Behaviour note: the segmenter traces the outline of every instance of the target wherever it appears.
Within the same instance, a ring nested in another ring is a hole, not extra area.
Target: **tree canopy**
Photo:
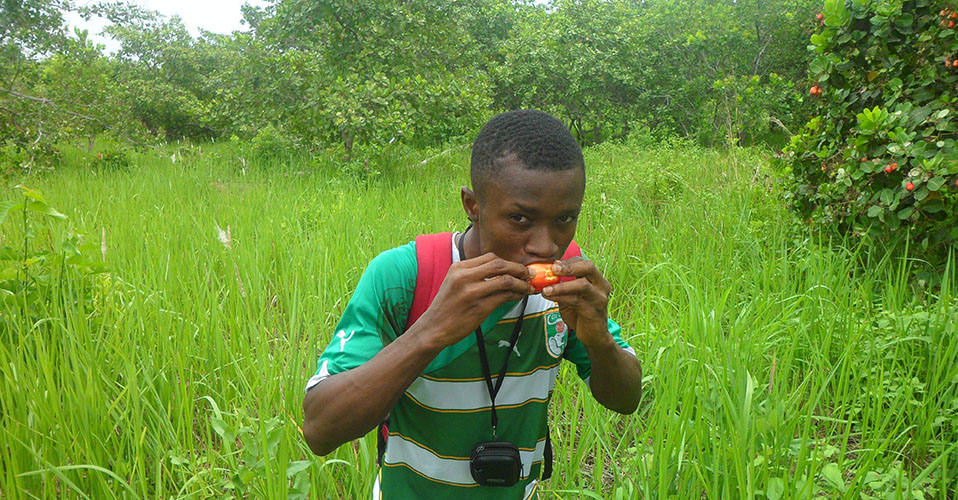
[[[795,89],[804,87],[808,57],[805,46],[814,27],[812,3],[799,0],[644,0],[556,0],[547,3],[513,0],[398,1],[394,0],[275,0],[263,8],[243,7],[247,30],[221,35],[205,32],[193,38],[180,20],[122,2],[100,2],[77,10],[86,17],[98,16],[109,22],[105,31],[121,48],[108,54],[83,32],[68,34],[62,15],[72,7],[64,1],[2,2],[0,92],[6,162],[24,162],[42,148],[55,152],[55,142],[69,136],[90,138],[107,131],[142,142],[183,139],[252,138],[264,131],[281,134],[293,146],[304,148],[341,148],[347,158],[355,145],[397,141],[420,145],[452,141],[471,133],[493,112],[524,107],[544,108],[564,120],[584,144],[622,137],[636,130],[687,135],[707,144],[766,140],[776,127],[794,127],[805,120],[805,108]]]

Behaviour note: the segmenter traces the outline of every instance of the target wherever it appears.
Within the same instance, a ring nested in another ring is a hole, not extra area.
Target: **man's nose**
[[[559,248],[547,227],[543,227],[534,230],[527,241],[525,247],[525,252],[532,257],[537,259],[550,260],[556,258]]]

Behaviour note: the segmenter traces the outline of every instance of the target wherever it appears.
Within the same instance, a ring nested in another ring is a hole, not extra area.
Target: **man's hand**
[[[559,276],[573,276],[577,279],[548,286],[542,291],[543,297],[558,303],[563,322],[575,331],[576,336],[586,349],[591,363],[590,388],[595,399],[608,408],[623,414],[629,414],[635,411],[641,397],[641,368],[637,358],[617,344],[608,329],[608,303],[612,287],[592,262],[581,257],[554,262],[552,271]]]
[[[520,300],[534,291],[528,280],[534,275],[523,265],[502,259],[492,253],[487,253],[478,257],[455,263],[451,266],[430,306],[419,320],[437,327],[429,331],[437,335],[433,340],[441,347],[451,346],[477,329],[486,318],[498,307],[507,302]]]
[[[581,257],[575,257],[570,259],[553,262],[553,273],[561,277],[565,276],[581,278],[563,282],[546,287],[542,293],[543,297],[558,304],[563,321],[576,332],[577,337],[586,347],[598,345],[611,339],[608,333],[608,304],[611,291],[611,286],[591,260],[586,260]]]

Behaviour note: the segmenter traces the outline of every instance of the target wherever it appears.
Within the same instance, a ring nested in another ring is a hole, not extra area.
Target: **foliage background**
[[[250,29],[223,36],[207,32],[192,38],[181,21],[122,2],[98,2],[77,10],[107,20],[106,31],[121,47],[112,54],[91,43],[86,33],[68,33],[62,15],[71,4],[50,0],[2,3],[0,98],[5,168],[43,168],[64,137],[91,139],[107,131],[136,145],[155,145],[159,140],[252,138],[270,125],[296,147],[314,152],[337,147],[348,158],[355,144],[380,146],[394,140],[421,146],[463,141],[494,112],[523,107],[544,108],[564,120],[584,145],[624,137],[633,129],[693,137],[703,144],[781,142],[784,130],[806,120],[798,88],[804,87],[808,57],[804,48],[813,27],[814,3],[794,0],[690,1],[559,0],[535,3],[521,0],[459,0],[451,2],[376,0],[276,0],[264,8],[244,7],[244,20]]]

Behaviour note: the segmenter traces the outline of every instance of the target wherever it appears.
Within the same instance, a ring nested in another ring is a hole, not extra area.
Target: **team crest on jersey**
[[[552,357],[557,358],[561,356],[565,348],[567,342],[568,328],[562,319],[559,311],[552,311],[546,313],[544,317],[544,324],[547,350]]]

